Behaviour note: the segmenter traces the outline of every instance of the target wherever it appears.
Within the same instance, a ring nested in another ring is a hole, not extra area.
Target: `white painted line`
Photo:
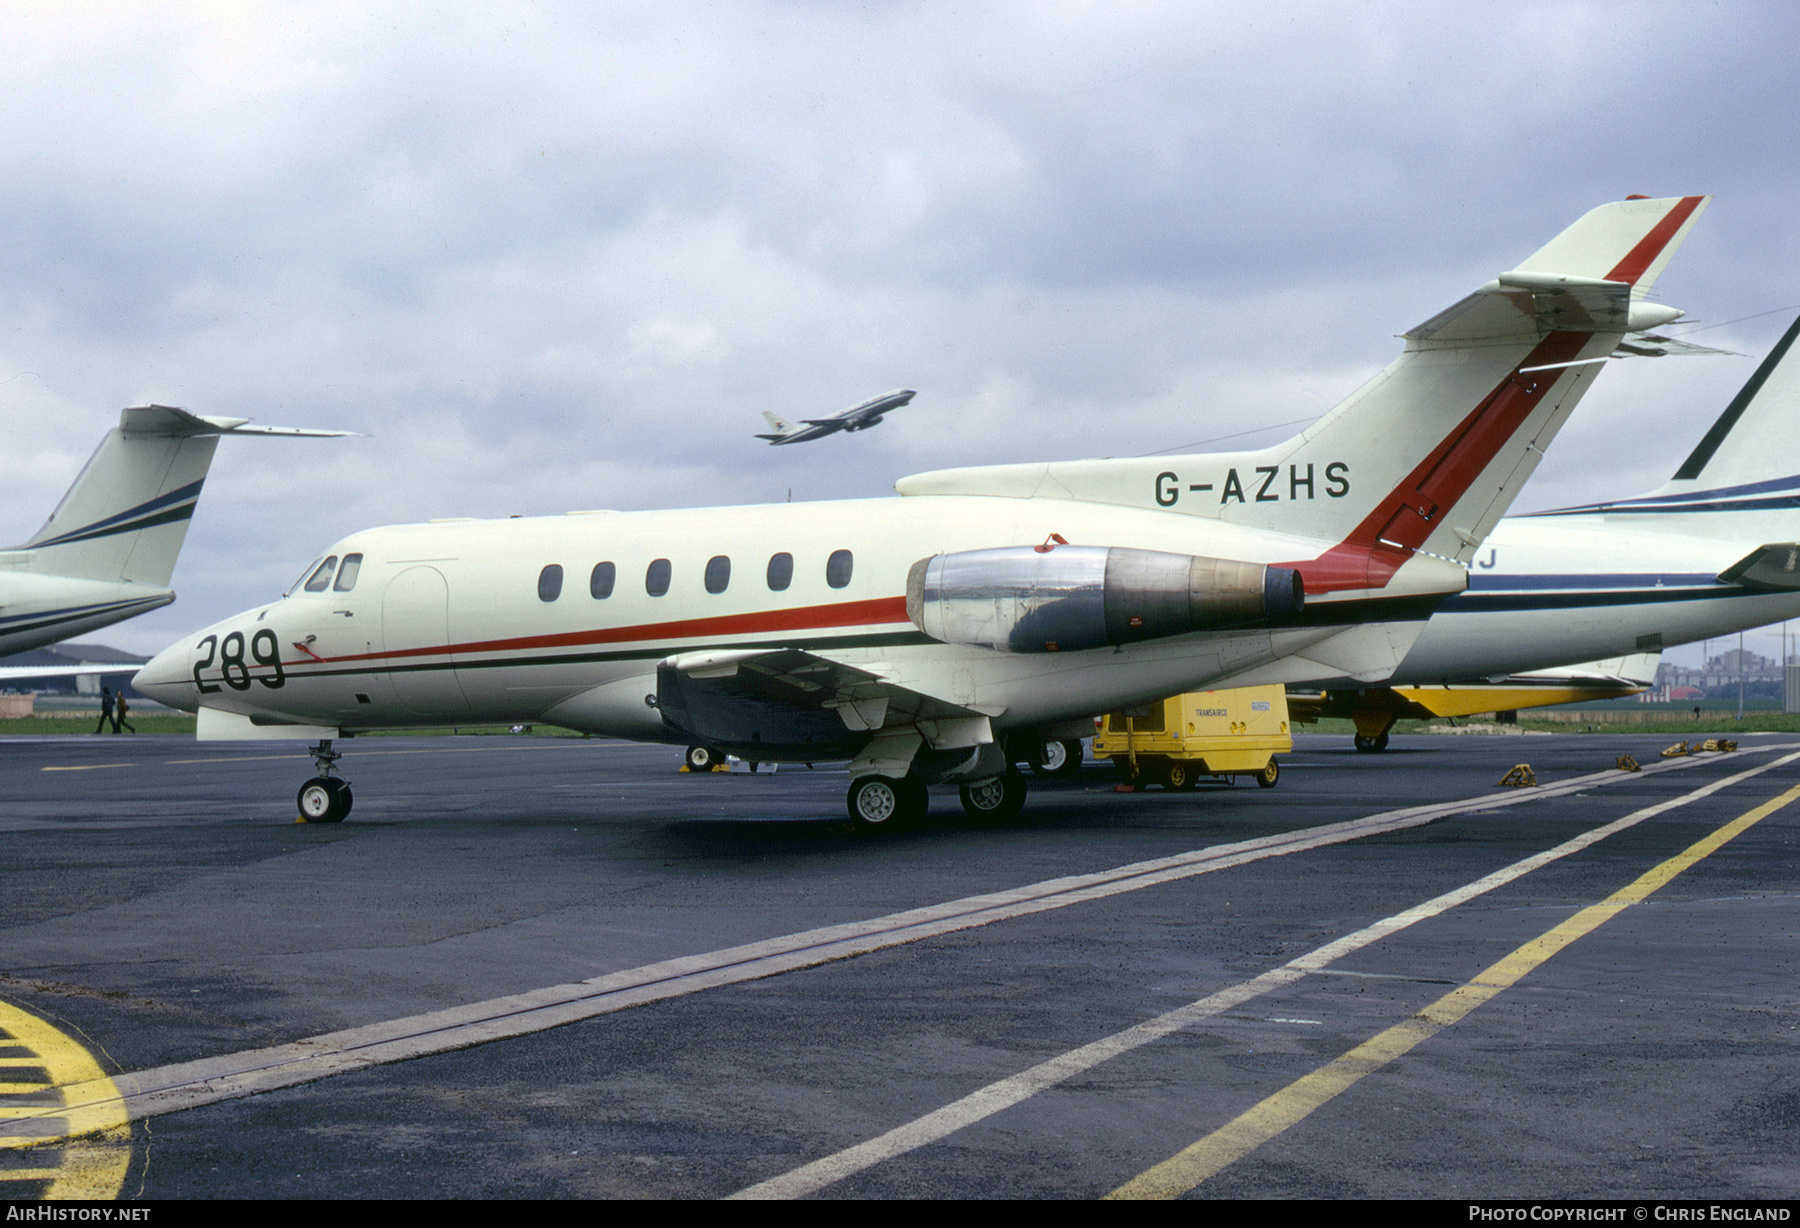
[[[872,1166],[937,1141],[1116,1057],[1303,978],[1331,963],[1418,922],[1437,915],[1653,817],[1800,758],[1800,752],[1721,779],[1679,797],[1641,809],[1489,875],[1340,938],[1261,975],[993,1083],[942,1108],[867,1141],[732,1194],[734,1199],[776,1199],[804,1197]]]

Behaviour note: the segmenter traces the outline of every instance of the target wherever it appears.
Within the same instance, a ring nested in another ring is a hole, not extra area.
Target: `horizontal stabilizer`
[[[1618,343],[1612,357],[1700,356],[1698,355],[1745,357],[1739,352],[1703,346],[1651,333],[1640,332],[1629,334]]]
[[[271,435],[289,437],[343,437],[354,433],[348,431],[257,425],[251,424],[249,419],[197,415],[176,407],[150,405],[122,410],[119,428],[126,436],[176,438],[229,434],[240,435]]]

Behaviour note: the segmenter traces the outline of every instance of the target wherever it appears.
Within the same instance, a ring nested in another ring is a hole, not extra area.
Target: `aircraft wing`
[[[657,671],[657,705],[665,723],[685,738],[753,759],[760,744],[815,747],[821,760],[850,757],[875,733],[886,727],[984,719],[987,714],[903,686],[883,677],[880,666],[853,665],[797,649],[694,652],[663,660]]]
[[[36,679],[68,678],[86,676],[133,675],[143,668],[144,662],[123,662],[123,663],[22,666],[10,666],[0,667],[0,682]]]

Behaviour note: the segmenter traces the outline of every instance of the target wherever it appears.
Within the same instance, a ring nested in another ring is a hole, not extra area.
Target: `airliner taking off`
[[[908,404],[916,394],[913,390],[896,390],[871,399],[845,410],[829,419],[805,420],[798,427],[765,410],[763,415],[775,434],[758,434],[757,438],[768,440],[775,446],[809,441],[839,432],[856,432],[878,425],[885,413]]]
[[[167,587],[221,434],[336,437],[346,432],[250,425],[247,419],[199,416],[177,408],[154,405],[125,409],[43,527],[25,544],[0,552],[0,656],[26,651],[136,616],[174,601],[175,594]],[[35,677],[58,671],[37,668],[29,674]]]
[[[1056,740],[1089,731],[1091,714],[1213,685],[1388,678],[1441,600],[1465,589],[1468,564],[1600,368],[1628,333],[1670,322],[1682,313],[1643,298],[1706,203],[1706,197],[1613,202],[1592,211],[1528,259],[1406,334],[1403,354],[1300,436],[1259,451],[942,470],[901,479],[893,499],[393,526],[354,534],[328,549],[284,598],[213,625],[162,652],[134,680],[154,699],[197,712],[200,738],[313,738],[318,773],[298,794],[302,817],[334,822],[351,808],[331,740],[365,729],[486,722],[541,723],[635,739],[712,747],[760,761],[849,759],[848,813],[864,827],[903,822],[924,812],[928,783],[956,783],[971,813],[1008,814],[1023,804],[1024,782],[1003,747],[1007,737]]]
[[[1669,481],[1654,491],[1633,498],[1506,517],[1473,558],[1469,590],[1443,602],[1391,680],[1395,685],[1447,686],[1604,658],[1649,653],[1800,616],[1800,381],[1800,356],[1792,353],[1800,328],[1796,319]],[[1358,750],[1382,751],[1395,716],[1405,714],[1393,695],[1346,680],[1330,685],[1321,715],[1349,715],[1356,721]]]

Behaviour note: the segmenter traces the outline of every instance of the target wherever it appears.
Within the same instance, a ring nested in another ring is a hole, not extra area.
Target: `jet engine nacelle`
[[[941,554],[914,563],[907,579],[908,616],[926,634],[942,642],[1021,653],[1081,650],[1256,623],[1299,613],[1305,600],[1302,579],[1296,570],[1243,562],[1136,549],[1058,545],[1054,548],[1014,547]]]

